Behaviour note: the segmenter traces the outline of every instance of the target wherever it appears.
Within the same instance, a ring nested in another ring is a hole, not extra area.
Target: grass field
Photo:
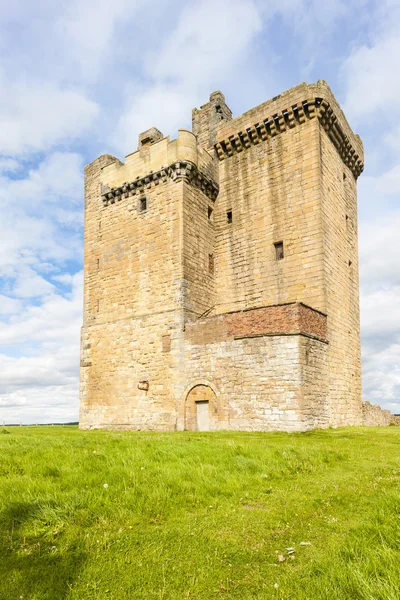
[[[208,433],[79,432],[75,427],[17,427],[0,430],[0,600],[173,599],[180,600],[245,599],[341,599],[400,600],[400,428],[364,428],[317,431],[304,434]]]

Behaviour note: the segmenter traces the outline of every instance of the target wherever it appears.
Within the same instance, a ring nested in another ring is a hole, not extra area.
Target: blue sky
[[[346,113],[353,130],[361,135],[365,148],[365,170],[359,181],[360,272],[364,398],[400,414],[400,121],[400,0],[323,0],[203,0],[180,2],[173,0],[116,0],[0,1],[0,197],[2,208],[0,215],[0,422],[75,421],[78,415],[79,335],[82,316],[82,284],[83,166],[105,151],[122,157],[136,149],[138,133],[154,125],[174,137],[178,127],[190,127],[191,109],[206,102],[211,91],[221,88],[235,116],[301,82],[327,80]]]

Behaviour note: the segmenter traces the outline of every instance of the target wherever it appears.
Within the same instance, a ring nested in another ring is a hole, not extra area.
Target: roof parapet
[[[286,131],[316,117],[318,118],[322,126],[337,149],[343,161],[351,170],[356,179],[364,169],[363,156],[363,147],[360,137],[353,133],[341,109],[327,83],[321,80],[316,84],[308,85],[302,84],[245,113],[218,129],[215,147],[219,160],[223,159]]]

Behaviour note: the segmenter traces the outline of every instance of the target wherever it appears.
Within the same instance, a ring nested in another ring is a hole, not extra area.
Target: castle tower
[[[81,427],[171,430],[189,429],[302,430],[318,427],[360,424],[362,418],[358,274],[356,181],[363,168],[363,150],[360,138],[354,135],[326,82],[310,85],[302,84],[234,119],[220,91],[211,94],[209,103],[193,111],[193,132],[180,130],[175,141],[153,128],[139,136],[139,148],[123,162],[107,154],[85,168],[85,281],[81,360]]]

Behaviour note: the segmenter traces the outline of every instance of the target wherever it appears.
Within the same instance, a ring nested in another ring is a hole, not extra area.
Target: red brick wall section
[[[186,325],[185,336],[187,341],[196,344],[207,344],[229,339],[262,335],[306,334],[327,342],[327,316],[301,303],[285,304],[265,307],[204,318]]]

